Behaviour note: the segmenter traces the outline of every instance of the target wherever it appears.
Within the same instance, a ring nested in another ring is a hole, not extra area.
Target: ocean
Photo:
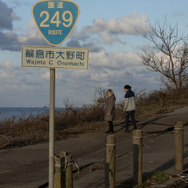
[[[19,117],[23,118],[27,118],[31,115],[35,117],[35,116],[40,115],[48,115],[49,113],[49,108],[45,107],[41,108],[0,108],[0,121],[3,121],[7,119],[12,118],[18,119]],[[63,108],[56,108],[55,111],[62,111],[65,109]]]

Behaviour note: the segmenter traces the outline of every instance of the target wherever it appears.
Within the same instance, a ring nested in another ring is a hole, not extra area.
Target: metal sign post
[[[78,19],[80,11],[79,6],[74,1],[70,0],[40,0],[33,5],[32,12],[33,19],[39,31],[43,37],[46,41],[51,47],[27,46],[22,46],[22,61],[21,63],[22,67],[50,68],[50,100],[49,123],[49,184],[49,188],[54,188],[54,126],[55,104],[55,68],[72,69],[88,69],[88,58],[89,50],[85,48],[56,48],[53,46],[57,46],[63,43],[68,37],[73,30]]]
[[[49,188],[53,188],[54,184],[54,122],[55,106],[55,69],[51,68],[50,71],[50,109],[49,126]]]

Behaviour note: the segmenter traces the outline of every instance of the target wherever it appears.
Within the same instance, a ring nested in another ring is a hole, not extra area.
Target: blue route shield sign
[[[78,19],[80,11],[79,6],[74,2],[70,0],[42,0],[35,3],[32,9],[32,12],[33,18],[38,29],[41,33],[45,40],[52,46],[57,46],[63,43],[67,38],[73,30]]]

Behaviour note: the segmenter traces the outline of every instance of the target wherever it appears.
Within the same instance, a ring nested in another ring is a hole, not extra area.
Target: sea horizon
[[[17,120],[17,119],[22,118],[27,118],[32,115],[32,116],[36,117],[34,116],[41,115],[48,115],[49,113],[49,107],[45,106],[43,107],[0,107],[0,122],[1,122],[8,119],[13,118]],[[65,110],[65,107],[56,107],[55,110],[62,111],[60,110]]]

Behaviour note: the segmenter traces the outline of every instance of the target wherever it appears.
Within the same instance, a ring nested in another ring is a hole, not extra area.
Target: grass
[[[151,176],[151,179],[147,181],[150,183],[154,182],[157,183],[161,184],[167,181],[172,178],[172,175],[169,174],[165,172],[159,172]]]
[[[183,188],[187,187],[187,184],[183,182],[176,176],[169,174],[165,172],[158,172],[156,173],[150,177],[148,178],[147,179],[143,184],[134,186],[134,188],[149,188],[153,186],[155,187],[157,185],[164,185],[168,188]],[[133,183],[131,186],[133,187]]]
[[[122,187],[131,188],[149,188],[153,185],[157,185],[164,184],[164,183],[169,181],[173,177],[172,175],[165,172],[158,172],[156,173],[151,176],[147,177],[147,178],[143,184],[139,185],[134,185],[134,182],[132,178],[128,180],[127,180],[117,187],[120,188],[124,188]]]

